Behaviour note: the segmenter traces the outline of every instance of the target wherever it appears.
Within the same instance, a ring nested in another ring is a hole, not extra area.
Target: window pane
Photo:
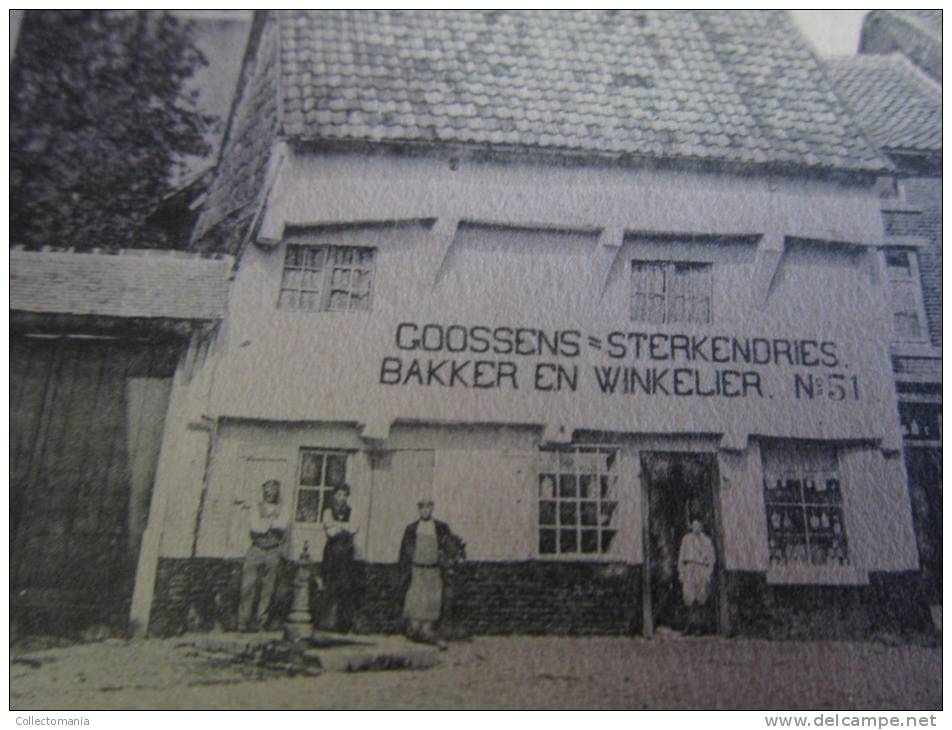
[[[349,288],[351,280],[351,271],[348,269],[335,268],[333,272],[332,286],[336,288]]]
[[[599,548],[598,531],[596,530],[582,530],[581,535],[581,553],[597,553]]]
[[[613,517],[617,508],[617,502],[602,502],[600,511],[601,517],[601,525],[606,526],[611,525]]]
[[[578,551],[577,533],[575,529],[568,530],[563,528],[559,533],[559,553],[574,553]]]
[[[577,504],[574,502],[561,502],[559,505],[559,524],[562,526],[574,526],[578,524]]]
[[[299,293],[296,291],[282,291],[279,298],[279,308],[293,311],[298,309],[299,297]]]
[[[595,502],[582,502],[580,506],[581,524],[585,526],[594,526],[598,524],[598,504]]]
[[[560,474],[559,491],[560,497],[565,498],[573,498],[577,495],[576,478],[574,474]]]
[[[370,306],[370,294],[369,292],[361,294],[352,294],[350,301],[350,310],[369,310]]]
[[[595,494],[594,483],[596,478],[594,474],[584,474],[579,477],[579,496],[584,499],[588,499],[595,498]]]
[[[282,278],[282,289],[300,289],[301,287],[303,274],[301,270],[293,270],[285,269]]]
[[[322,454],[311,452],[303,452],[302,457],[300,484],[303,486],[317,486],[321,484],[323,465],[324,458]]]
[[[369,271],[355,270],[352,275],[352,289],[356,291],[362,291],[370,288],[371,275]]]
[[[542,474],[539,479],[539,497],[547,499],[555,499],[556,495],[555,486],[555,475],[549,474]]]
[[[310,291],[320,291],[323,287],[323,272],[319,271],[309,271],[301,272],[301,288]]]
[[[912,273],[909,253],[905,251],[885,251],[885,257],[887,269],[890,276],[906,277],[910,277]]]
[[[539,533],[539,550],[540,554],[556,554],[556,530],[552,529],[542,529]]]
[[[617,532],[613,530],[603,530],[601,533],[601,553],[608,553],[612,542]]]
[[[326,248],[322,247],[311,247],[307,249],[303,262],[304,266],[313,270],[319,270],[323,268]]]
[[[327,457],[327,468],[325,484],[329,486],[336,486],[343,485],[346,480],[346,456],[339,454],[329,454]]]
[[[305,489],[301,488],[298,493],[298,498],[296,514],[296,521],[301,522],[318,522],[320,518],[321,489]]]
[[[554,502],[545,501],[539,503],[539,525],[556,525],[556,503]]]
[[[302,311],[317,311],[320,307],[320,294],[315,292],[301,292],[299,296],[299,303],[298,308]]]
[[[348,309],[349,299],[348,293],[343,291],[335,291],[331,293],[329,304],[329,309],[337,311],[345,311]]]
[[[286,267],[300,267],[302,263],[303,255],[302,247],[294,245],[289,245],[286,251],[285,264]]]
[[[768,475],[765,475],[765,497],[767,502],[782,503],[799,503],[802,499],[800,480],[795,478],[788,478],[782,475]]]

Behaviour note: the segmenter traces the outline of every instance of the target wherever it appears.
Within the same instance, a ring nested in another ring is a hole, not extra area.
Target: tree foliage
[[[168,236],[146,222],[170,187],[170,181],[185,155],[206,155],[210,151],[203,135],[214,119],[197,111],[196,92],[185,92],[185,83],[206,60],[194,43],[194,26],[164,12],[54,11],[28,11],[22,27],[11,74],[11,240],[14,244],[89,247],[175,246],[178,242],[162,240]]]

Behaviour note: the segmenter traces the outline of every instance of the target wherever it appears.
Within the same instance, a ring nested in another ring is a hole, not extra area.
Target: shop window
[[[893,316],[893,336],[896,341],[922,341],[925,337],[925,321],[919,277],[917,256],[914,251],[898,249],[887,249],[883,252]]]
[[[900,421],[904,438],[910,441],[941,441],[941,405],[934,403],[900,401],[899,406]]]
[[[632,260],[631,265],[631,316],[634,321],[657,323],[668,323],[683,322],[703,324],[712,322],[712,265],[706,263],[646,261]]]
[[[771,565],[796,565],[833,566],[849,564],[843,515],[841,482],[835,448],[789,444],[763,447],[762,452],[769,552]]]
[[[542,450],[542,461],[538,477],[538,551],[540,555],[601,555],[609,552],[617,531],[617,510],[618,506],[617,483],[618,450],[612,447],[581,446]]]
[[[313,523],[320,522],[323,510],[330,505],[330,499],[335,488],[346,483],[347,459],[347,452],[313,449],[302,449],[300,456],[300,462],[295,514],[295,521]]]
[[[350,246],[310,246],[289,244],[286,250],[278,308],[296,311],[349,311],[370,309],[376,249]]]

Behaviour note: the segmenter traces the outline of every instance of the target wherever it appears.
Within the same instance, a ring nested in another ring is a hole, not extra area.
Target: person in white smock
[[[425,497],[418,502],[419,519],[407,526],[400,546],[400,563],[406,572],[406,590],[403,606],[403,616],[407,623],[406,632],[412,640],[435,644],[444,649],[446,644],[436,635],[435,626],[440,619],[444,608],[444,568],[465,557],[465,546],[451,531],[446,523],[433,519],[433,498]]]
[[[678,574],[681,585],[683,601],[687,609],[687,633],[700,633],[704,607],[709,599],[715,562],[715,552],[712,540],[704,533],[701,521],[694,518],[691,523],[690,530],[681,541],[678,560]]]

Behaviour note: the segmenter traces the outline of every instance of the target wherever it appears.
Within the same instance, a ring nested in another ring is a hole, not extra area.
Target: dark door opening
[[[942,604],[942,497],[941,448],[906,446],[905,457],[914,523],[924,586],[930,603]]]
[[[703,606],[694,609],[692,621],[703,633],[716,633],[721,626],[720,617],[723,601],[719,595],[720,583],[719,576],[721,559],[718,510],[714,499],[714,487],[717,482],[717,464],[713,454],[661,452],[643,452],[641,461],[642,481],[644,493],[645,525],[644,543],[645,555],[644,631],[649,637],[656,630],[685,631],[689,617],[678,572],[678,558],[682,540],[690,532],[692,520],[699,520],[704,532],[713,544],[716,562]]]

